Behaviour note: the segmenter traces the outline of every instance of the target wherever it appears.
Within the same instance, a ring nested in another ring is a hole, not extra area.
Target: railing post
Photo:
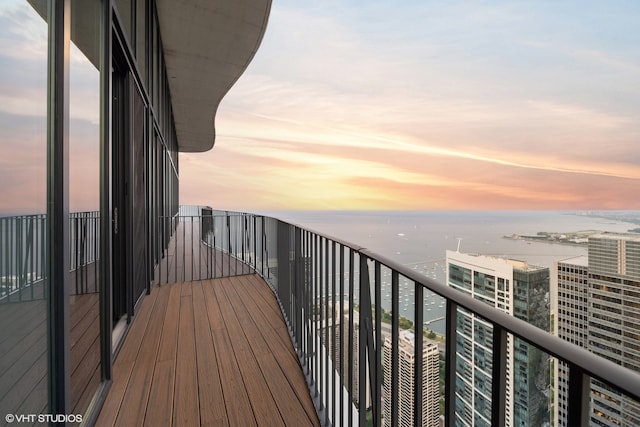
[[[339,379],[340,384],[339,405],[340,410],[339,413],[339,425],[344,425],[344,396],[342,391],[344,387],[344,367],[345,363],[344,358],[344,334],[345,330],[344,315],[344,287],[345,265],[344,258],[345,256],[344,245],[340,245],[339,256],[340,260],[339,269],[340,278],[339,289],[340,296],[339,309],[340,322],[339,331],[339,358],[340,356]]]
[[[367,390],[367,371],[369,374],[369,392],[371,393],[372,409],[374,416],[374,425],[378,422],[377,416],[380,403],[378,369],[376,365],[376,352],[374,345],[379,346],[379,342],[374,343],[373,336],[374,331],[373,326],[371,307],[371,287],[369,274],[368,257],[361,253],[359,255],[359,269],[360,273],[359,288],[360,312],[359,347],[359,425],[365,425],[366,421],[366,414],[367,402],[366,398]]]
[[[392,427],[398,427],[399,423],[399,275],[397,271],[393,269],[392,274],[392,325],[391,329],[392,335],[392,355],[391,378],[391,404],[392,408],[391,412],[392,422]]]
[[[283,304],[287,318],[292,326],[293,327],[294,319],[291,310],[291,284],[289,274],[289,229],[287,225],[281,221],[277,221],[277,257],[278,275],[277,277],[279,294]]]
[[[293,248],[294,252],[293,257],[293,264],[294,268],[293,275],[294,280],[292,284],[295,290],[294,309],[295,314],[294,317],[295,321],[296,337],[298,348],[301,348],[303,337],[303,319],[302,313],[304,297],[303,296],[303,285],[302,287],[303,270],[301,266],[303,260],[301,256],[301,231],[299,228],[290,226],[293,232]],[[286,267],[289,268],[289,263]]]
[[[257,271],[258,269],[258,265],[257,258],[258,254],[257,239],[257,219],[256,215],[253,215],[253,256],[253,260],[252,265],[253,269]]]
[[[455,426],[456,392],[456,358],[457,318],[457,304],[447,298],[446,307],[446,337],[445,368],[445,425],[450,426]]]
[[[381,426],[382,410],[381,399],[383,378],[382,359],[382,333],[381,329],[382,317],[381,271],[381,265],[377,260],[375,263],[375,347],[375,383],[374,381],[375,391],[374,396],[376,396],[375,401],[378,404],[373,407],[373,414],[374,426],[379,427]]]
[[[312,293],[313,327],[313,364],[316,368],[312,370],[312,379],[314,386],[315,397],[320,401],[320,380],[318,374],[320,370],[319,354],[321,345],[316,338],[316,331],[318,327],[318,322],[321,317],[318,305],[319,298],[318,275],[319,252],[318,245],[319,236],[314,233],[311,240],[312,267],[311,274],[311,282],[310,282]]]
[[[326,333],[329,329],[329,258],[330,250],[329,239],[323,239],[324,243],[323,260],[324,258],[324,279],[323,281],[324,285],[323,298],[325,310],[324,323],[323,327],[326,335]],[[328,341],[325,339],[325,345],[324,358],[325,362],[324,370],[325,410],[325,425],[329,425],[329,413],[328,409],[329,401],[329,397],[333,394],[329,389],[329,383],[330,385],[329,376],[330,372],[329,367],[329,362]]]
[[[331,305],[332,309],[331,334],[330,340],[331,344],[331,359],[333,368],[331,374],[331,420],[332,424],[336,424],[336,368],[338,360],[336,356],[336,279],[337,281],[336,272],[336,242],[332,240],[331,251]],[[341,394],[341,390],[337,392]]]
[[[423,389],[422,385],[423,369],[423,286],[414,282],[414,292],[415,300],[414,304],[415,310],[415,330],[414,349],[415,353],[414,358],[414,427],[422,426]]]
[[[507,332],[501,327],[495,324],[493,325],[492,354],[492,399],[491,406],[492,410],[491,417],[491,426],[501,427],[505,425],[506,385],[507,357]]]
[[[348,353],[347,360],[348,371],[347,385],[348,383],[349,408],[353,405],[353,378],[354,374],[353,367],[354,325],[354,253],[353,249],[349,249],[349,267],[348,300],[349,304],[348,313],[348,344],[347,353]],[[348,426],[351,427],[353,424],[353,417],[349,409],[348,415]]]
[[[584,373],[584,371],[574,364],[568,362],[569,370],[568,393],[568,403],[567,414],[571,414],[567,418],[567,423],[568,427],[578,427],[590,424],[589,423],[590,399],[590,377]]]

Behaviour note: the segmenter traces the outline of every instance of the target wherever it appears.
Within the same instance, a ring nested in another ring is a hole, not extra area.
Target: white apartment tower
[[[414,426],[414,403],[415,380],[414,376],[415,368],[415,337],[413,332],[406,330],[401,330],[399,334],[399,346],[398,350],[399,362],[398,394],[399,426]],[[436,427],[440,425],[439,416],[439,356],[437,344],[423,340],[422,365],[423,372],[422,379],[422,426],[429,427]],[[388,427],[392,425],[391,419],[392,405],[391,377],[392,357],[391,336],[385,336],[383,351],[383,372],[384,377],[383,390],[383,426]]]

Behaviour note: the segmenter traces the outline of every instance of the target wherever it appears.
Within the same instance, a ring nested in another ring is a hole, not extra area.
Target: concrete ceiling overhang
[[[221,100],[245,70],[257,51],[265,32],[272,0],[157,0],[158,16],[179,148],[180,152],[203,152],[212,148],[215,140],[215,115]]]

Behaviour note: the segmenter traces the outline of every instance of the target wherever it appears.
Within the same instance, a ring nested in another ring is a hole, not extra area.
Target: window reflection
[[[100,381],[99,277],[98,273],[100,258],[99,248],[100,154],[100,75],[99,71],[100,35],[100,1],[73,0],[71,4],[71,33],[69,87],[69,140],[70,268],[70,370],[71,374],[70,391],[70,402],[73,413],[84,413],[97,389]]]
[[[45,223],[46,219],[47,93],[47,23],[43,17],[47,15],[46,2],[15,0],[4,0],[0,5],[0,184],[0,291],[0,414],[23,414],[46,412],[48,401],[48,363],[49,353],[47,345],[48,317],[48,297],[44,277],[47,265]]]

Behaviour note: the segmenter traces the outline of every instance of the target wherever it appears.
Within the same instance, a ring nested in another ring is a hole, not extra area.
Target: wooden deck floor
[[[220,250],[208,246],[202,242],[200,233],[201,223],[193,218],[188,217],[178,223],[162,259],[154,271],[154,284],[168,284],[192,281],[254,273],[254,269],[246,263]]]
[[[292,426],[320,425],[300,366],[274,295],[265,282],[257,274],[159,286],[145,298],[114,365],[112,386],[97,421],[97,426],[169,425],[180,426],[219,426],[281,425]]]

